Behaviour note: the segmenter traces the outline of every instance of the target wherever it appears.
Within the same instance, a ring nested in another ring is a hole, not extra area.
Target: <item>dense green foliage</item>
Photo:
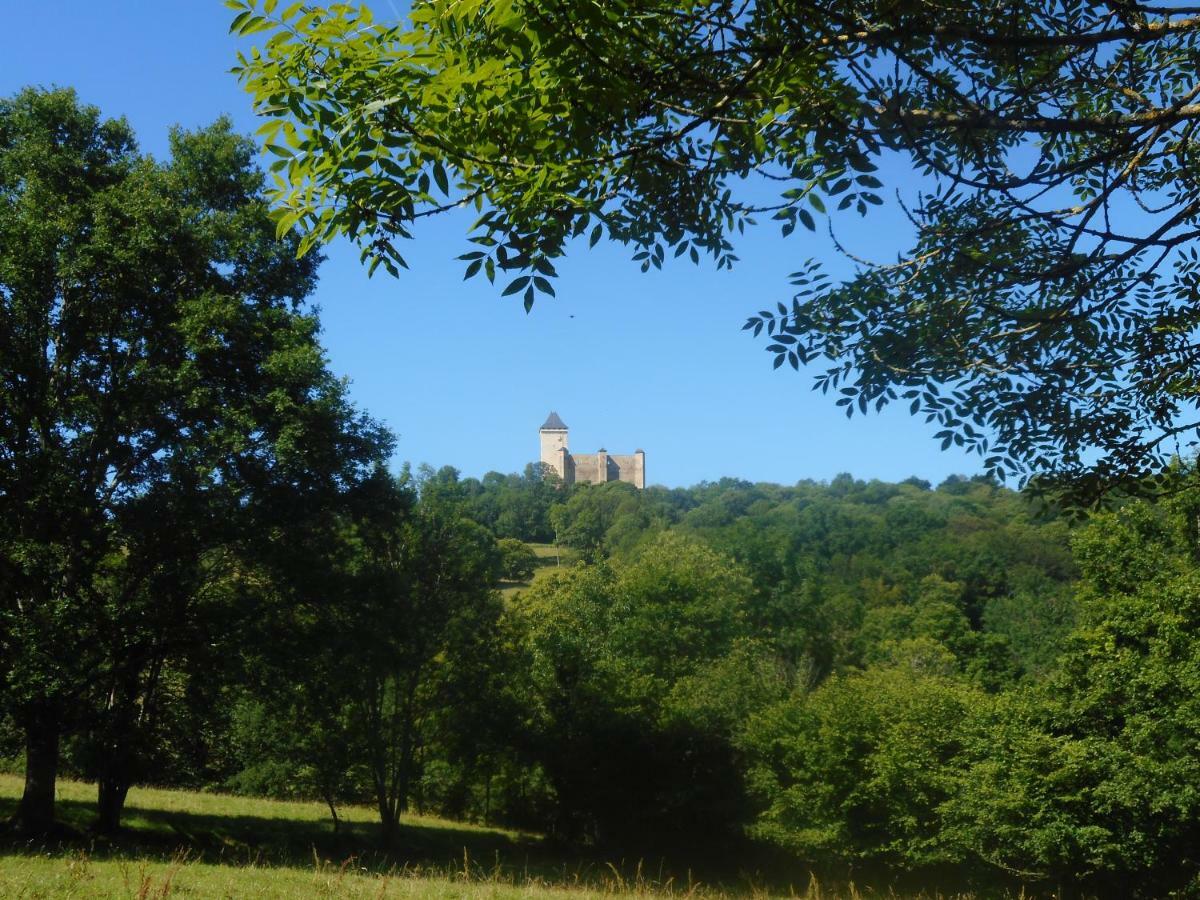
[[[1125,2],[932,0],[880,3],[870,0],[604,0],[417,0],[405,14],[381,4],[228,0],[234,33],[267,36],[235,68],[262,115],[264,149],[274,155],[280,230],[297,229],[306,246],[345,235],[358,242],[371,268],[404,266],[401,247],[427,217],[470,206],[477,212],[462,259],[468,277],[481,272],[530,307],[538,294],[554,295],[555,262],[575,243],[608,239],[628,246],[643,271],[679,256],[732,267],[740,234],[764,219],[802,234],[895,200],[911,227],[878,262],[853,257],[855,272],[839,284],[808,261],[792,277],[793,297],[751,315],[745,326],[764,338],[776,365],[822,364],[815,381],[852,415],[898,402],[937,423],[936,439],[976,449],[995,476],[1055,476],[1091,497],[1115,484],[1137,485],[1168,468],[1178,445],[1197,441],[1194,331],[1200,182],[1194,160],[1200,19],[1189,5]]]
[[[919,866],[940,863],[1014,873],[1026,878],[1084,883],[1113,894],[1157,896],[1171,888],[1194,892],[1200,884],[1195,813],[1200,779],[1193,752],[1200,720],[1194,701],[1200,662],[1200,621],[1196,616],[1195,499],[1137,505],[1098,516],[1072,542],[1082,575],[1075,592],[1078,622],[1061,640],[1054,664],[1038,676],[985,693],[944,644],[926,637],[901,642],[884,661],[831,678],[814,690],[797,693],[754,718],[744,737],[754,756],[752,783],[766,805],[755,832],[803,854]]]
[[[1123,895],[1189,888],[1197,876],[1193,801],[1200,789],[1192,754],[1200,713],[1194,710],[1200,622],[1195,621],[1195,513],[1187,499],[1132,503],[1077,529],[1021,496],[984,480],[950,479],[935,490],[918,481],[892,485],[840,477],[829,484],[758,485],[730,480],[683,490],[582,485],[559,495],[549,517],[585,560],[542,579],[479,624],[490,638],[462,658],[479,673],[471,688],[487,698],[463,722],[449,694],[414,771],[411,801],[629,851],[735,852],[746,836],[818,865],[879,867],[1033,885],[1069,882]],[[473,501],[450,471],[427,474],[418,503],[455,504],[469,518]],[[370,793],[367,777],[345,796]]]
[[[687,537],[664,535],[646,545],[627,566],[584,566],[542,583],[517,601],[514,611],[524,665],[522,691],[528,702],[528,755],[543,769],[554,792],[558,813],[553,828],[568,837],[587,835],[609,845],[645,846],[647,841],[681,834],[694,841],[712,832],[723,833],[739,818],[741,801],[729,743],[730,724],[708,708],[712,677],[748,637],[751,582],[733,561]]]
[[[454,500],[468,504],[471,519],[488,528],[498,537],[530,542],[547,543],[556,540],[549,511],[561,498],[560,483],[555,472],[539,463],[529,463],[521,475],[489,472],[481,479],[463,478],[452,468],[446,467],[435,473],[426,473],[426,480],[435,483]]]
[[[52,821],[55,771],[61,737],[87,734],[92,773],[101,781],[102,826],[115,827],[128,783],[151,769],[158,730],[188,732],[187,718],[212,680],[202,676],[237,648],[248,608],[244,574],[284,522],[305,520],[385,455],[390,439],[349,405],[316,340],[318,323],[299,306],[313,284],[316,259],[296,259],[295,243],[276,240],[249,142],[232,134],[226,121],[196,133],[173,132],[168,162],[140,156],[128,127],[77,103],[72,92],[27,90],[0,102],[0,682],[5,708],[24,733],[28,780],[17,821],[39,831]]]

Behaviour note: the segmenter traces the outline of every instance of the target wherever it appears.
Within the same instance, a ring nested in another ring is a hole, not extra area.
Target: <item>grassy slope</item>
[[[603,895],[596,892],[553,889],[534,884],[520,885],[475,879],[467,880],[418,872],[370,873],[348,867],[277,868],[219,865],[181,860],[170,862],[139,860],[97,860],[82,854],[70,857],[0,857],[0,895],[9,898],[47,898],[138,898],[193,897],[216,898],[262,898],[266,900],[294,900],[311,897],[362,898],[494,898],[498,900],[563,897],[584,898]]]
[[[465,900],[589,900],[593,898],[674,897],[706,898],[788,896],[810,900],[903,899],[892,892],[825,891],[813,882],[775,894],[749,887],[723,891],[682,879],[643,875],[640,865],[613,866],[579,858],[567,860],[533,836],[428,817],[406,816],[399,851],[388,856],[377,850],[374,813],[366,807],[342,809],[345,822],[341,835],[332,835],[327,809],[318,803],[284,802],[217,794],[140,788],[131,790],[127,806],[127,833],[114,843],[83,836],[71,846],[51,848],[0,843],[0,899],[57,900],[64,898],[280,898],[461,898]],[[59,783],[59,816],[82,831],[93,817],[95,786],[61,779]],[[21,779],[0,773],[0,822],[11,813],[21,789]],[[921,894],[907,900],[970,900],[963,895]]]
[[[284,802],[217,794],[138,788],[130,792],[125,820],[128,832],[114,843],[83,837],[74,846],[58,848],[0,845],[0,898],[185,897],[252,897],[277,898],[334,897],[529,898],[621,896],[686,893],[688,885],[653,884],[633,873],[626,879],[615,870],[586,860],[567,863],[549,853],[534,836],[429,817],[406,816],[398,855],[378,852],[374,812],[365,806],[344,808],[342,833],[333,836],[327,809],[319,803]],[[83,832],[93,815],[95,786],[63,779],[59,784],[60,817]],[[11,813],[21,789],[20,778],[0,774],[0,821]],[[701,888],[692,895],[715,895]]]

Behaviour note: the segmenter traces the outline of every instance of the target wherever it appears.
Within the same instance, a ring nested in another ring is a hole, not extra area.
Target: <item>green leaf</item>
[[[857,154],[847,156],[847,160],[852,168],[859,172],[875,172],[877,168],[866,156]]]
[[[528,285],[531,280],[530,276],[521,276],[514,279],[502,292],[502,296],[507,296],[515,294],[519,292]]]
[[[446,172],[440,160],[435,160],[433,167],[433,173],[434,179],[439,189],[443,195],[449,196],[449,186]]]

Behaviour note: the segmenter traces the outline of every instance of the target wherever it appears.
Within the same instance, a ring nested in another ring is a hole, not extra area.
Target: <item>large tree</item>
[[[133,770],[127,763],[136,722],[155,707],[163,667],[222,640],[226,633],[196,611],[216,605],[200,588],[241,568],[217,559],[218,548],[236,554],[301,514],[316,493],[326,497],[379,458],[388,440],[346,402],[343,384],[329,373],[316,337],[319,325],[297,307],[313,285],[317,256],[296,259],[295,242],[276,241],[250,145],[222,122],[200,132],[172,134],[170,159],[160,162],[139,154],[129,127],[78,103],[72,91],[26,90],[0,103],[0,678],[1,698],[26,736],[26,780],[16,824],[35,832],[51,827],[60,737],[94,725],[101,745],[101,797],[114,826]],[[101,693],[98,716],[89,715],[92,700]],[[244,592],[219,595],[234,603]]]
[[[1193,137],[1200,111],[1198,8],[1123,0],[1008,0],[1004,1],[608,0],[417,0],[403,22],[377,22],[363,5],[230,0],[236,33],[271,32],[236,68],[266,121],[262,133],[277,162],[281,230],[296,227],[307,245],[343,234],[357,241],[373,267],[404,265],[398,247],[420,219],[466,205],[479,211],[463,263],[531,303],[538,292],[553,293],[554,262],[576,237],[607,237],[631,246],[643,270],[683,254],[732,265],[735,238],[759,217],[814,229],[828,206],[850,215],[883,203],[884,171],[895,173],[912,226],[911,242],[890,265],[866,264],[840,284],[825,279],[814,263],[797,267],[794,298],[750,317],[746,328],[767,335],[776,366],[824,360],[815,384],[834,391],[849,415],[901,401],[940,426],[938,439],[978,450],[994,475],[1066,479],[1089,494],[1163,470],[1170,458],[1194,444],[1200,420],[1196,249],[1200,196]]]
[[[317,794],[335,811],[337,802],[375,797],[386,846],[395,843],[402,815],[414,804],[421,809],[427,768],[455,768],[462,782],[495,744],[508,704],[499,702],[508,673],[499,624],[503,606],[492,587],[499,572],[500,554],[490,532],[465,517],[448,470],[425,472],[417,482],[406,473],[395,479],[382,469],[359,484],[327,528],[298,530],[293,545],[271,557],[271,584],[282,594],[259,623],[264,639],[258,642],[252,667],[257,683],[240,712],[243,771],[234,782],[247,789]]]

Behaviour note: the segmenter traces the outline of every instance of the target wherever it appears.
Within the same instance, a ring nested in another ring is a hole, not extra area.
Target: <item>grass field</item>
[[[345,808],[341,833],[333,835],[327,809],[319,803],[284,802],[217,794],[143,788],[132,789],[128,798],[125,834],[115,841],[102,841],[83,834],[94,813],[95,786],[63,779],[59,784],[59,815],[82,833],[71,845],[49,847],[24,844],[0,844],[0,899],[55,900],[62,898],[288,898],[461,898],[465,900],[531,900],[652,897],[708,898],[790,896],[816,900],[848,900],[899,895],[849,889],[830,893],[806,878],[794,887],[769,891],[748,880],[718,889],[689,876],[672,878],[641,864],[610,864],[581,857],[566,859],[535,836],[421,816],[405,816],[398,850],[387,855],[378,850],[374,811],[364,807]],[[20,778],[0,774],[0,822],[12,812],[21,789]],[[905,895],[908,900],[968,900],[964,895]]]
[[[114,842],[82,837],[71,846],[47,847],[11,844],[0,847],[0,898],[111,898],[222,897],[302,898],[306,897],[575,898],[648,894],[717,896],[702,885],[667,882],[586,860],[565,863],[548,852],[536,836],[415,815],[405,816],[398,852],[386,855],[378,850],[376,816],[370,807],[349,807],[339,811],[343,821],[339,834],[333,834],[327,808],[317,803],[275,801],[218,794],[137,788],[130,792],[125,815],[126,833]],[[60,817],[83,833],[94,814],[95,785],[60,779],[58,805]],[[0,774],[0,821],[11,813],[22,788],[19,777]]]

